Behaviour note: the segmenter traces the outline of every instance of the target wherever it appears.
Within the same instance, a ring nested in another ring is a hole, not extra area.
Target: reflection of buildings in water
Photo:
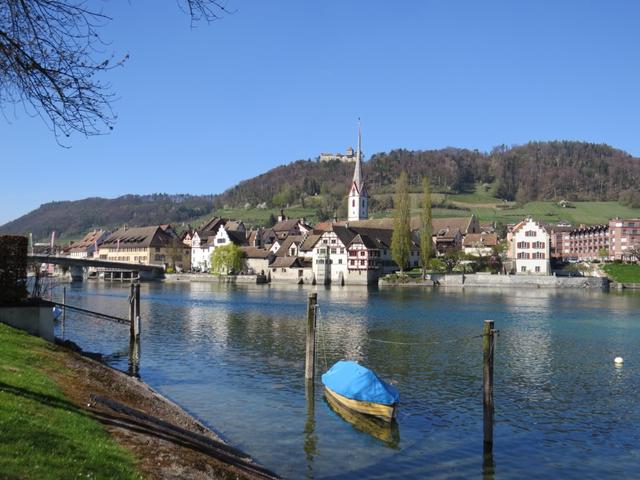
[[[528,397],[537,396],[550,397],[550,389],[547,388],[553,374],[553,365],[552,326],[554,313],[553,306],[556,294],[555,290],[539,290],[515,289],[508,292],[501,292],[500,300],[504,305],[505,312],[517,318],[515,325],[496,319],[496,328],[505,332],[498,339],[498,350],[502,350],[500,343],[508,353],[505,357],[511,359],[508,367],[511,371],[511,386],[526,391]]]
[[[325,355],[325,350],[329,363],[342,358],[361,362],[365,360],[368,334],[368,321],[367,312],[370,290],[365,287],[328,288],[318,300],[320,306],[318,314],[318,345],[317,350],[319,355]]]

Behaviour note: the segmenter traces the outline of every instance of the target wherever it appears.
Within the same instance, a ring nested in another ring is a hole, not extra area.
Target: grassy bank
[[[69,401],[50,377],[51,373],[68,376],[74,373],[65,370],[54,346],[40,339],[0,324],[0,433],[0,477],[16,479],[116,478],[120,479],[141,478],[135,470],[133,456],[119,446],[109,436],[102,426]]]
[[[636,264],[624,264],[612,263],[604,266],[603,268],[607,275],[615,281],[621,283],[640,283],[640,265]]]

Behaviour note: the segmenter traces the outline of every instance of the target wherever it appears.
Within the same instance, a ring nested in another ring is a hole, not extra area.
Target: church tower
[[[368,197],[362,171],[362,161],[361,128],[359,123],[358,128],[358,144],[353,179],[348,199],[348,221],[356,221],[368,219]]]

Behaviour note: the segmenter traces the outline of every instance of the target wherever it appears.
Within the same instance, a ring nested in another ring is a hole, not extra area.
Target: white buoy
[[[614,362],[615,364],[619,365],[623,364],[624,361],[622,357],[618,356],[619,357],[615,357]]]

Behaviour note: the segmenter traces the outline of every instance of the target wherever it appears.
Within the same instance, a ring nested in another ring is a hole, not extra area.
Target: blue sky
[[[640,70],[639,39],[640,2],[575,0],[429,1],[325,0],[319,3],[296,0],[228,0],[228,6],[237,12],[211,24],[191,29],[189,20],[171,0],[104,1],[103,6],[114,19],[103,33],[116,57],[129,53],[130,61],[106,76],[118,98],[113,106],[119,117],[114,133],[100,137],[73,137],[67,141],[71,148],[61,148],[41,120],[27,115],[21,108],[5,107],[0,120],[1,156],[0,225],[49,201],[99,196],[112,197],[127,193],[219,193],[239,181],[296,159],[316,157],[321,151],[341,151],[356,142],[356,118],[362,117],[364,150],[367,155],[396,148],[429,149],[453,146],[487,150],[498,144],[518,144],[533,140],[571,139],[607,143],[640,156]]]

